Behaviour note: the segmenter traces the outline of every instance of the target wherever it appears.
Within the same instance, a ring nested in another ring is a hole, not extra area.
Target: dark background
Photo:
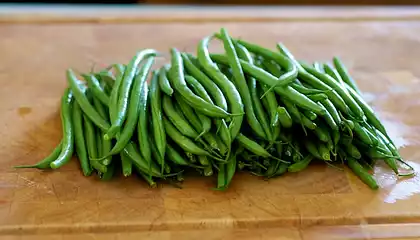
[[[45,0],[43,1],[0,1],[4,3],[65,3],[90,4],[94,3],[101,4],[184,4],[227,5],[420,5],[420,0],[118,0],[98,0],[94,1],[70,0]]]

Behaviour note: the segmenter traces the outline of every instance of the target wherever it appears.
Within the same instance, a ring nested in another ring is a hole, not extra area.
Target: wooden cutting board
[[[359,84],[365,97],[378,113],[407,161],[420,171],[420,33],[420,12],[418,8],[404,9],[375,8],[371,9],[266,9],[266,14],[260,9],[185,9],[151,8],[147,11],[128,9],[15,9],[8,11],[3,8],[0,12],[0,130],[2,137],[0,144],[0,239],[263,239],[401,239],[420,236],[420,177],[398,179],[380,165],[376,168],[376,177],[382,188],[378,191],[371,191],[350,173],[325,166],[313,166],[303,172],[265,181],[246,174],[238,174],[227,192],[211,191],[215,179],[187,178],[182,189],[177,189],[166,184],[151,190],[140,180],[133,177],[103,183],[94,177],[83,177],[75,161],[57,171],[18,170],[12,169],[13,165],[34,163],[48,154],[59,141],[61,134],[59,114],[59,100],[65,86],[65,71],[68,67],[87,72],[95,62],[97,67],[116,62],[126,62],[141,48],[155,48],[165,53],[171,47],[193,52],[199,40],[224,26],[234,35],[271,48],[278,41],[285,43],[299,59],[327,61],[336,55],[342,58]]]

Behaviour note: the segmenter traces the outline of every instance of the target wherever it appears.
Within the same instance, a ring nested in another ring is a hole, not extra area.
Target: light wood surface
[[[0,144],[0,239],[9,239],[247,239],[403,239],[420,236],[420,177],[398,180],[387,170],[380,165],[376,168],[376,176],[382,188],[374,193],[350,173],[325,166],[313,166],[303,172],[267,181],[245,174],[238,174],[228,192],[211,191],[215,179],[187,179],[182,190],[166,185],[151,190],[141,181],[133,177],[126,179],[121,178],[104,183],[94,177],[84,178],[74,161],[58,171],[14,170],[13,165],[33,163],[47,155],[60,140],[59,100],[65,86],[65,71],[68,67],[87,72],[94,62],[100,67],[115,62],[126,62],[138,49],[149,47],[164,51],[173,46],[183,50],[194,51],[199,40],[224,26],[235,36],[245,38],[268,47],[274,47],[275,41],[283,41],[300,59],[329,61],[336,54],[343,59],[360,85],[365,97],[378,112],[405,159],[420,171],[420,107],[418,97],[420,93],[420,20],[357,21],[259,21],[221,23],[217,21],[154,23],[150,21],[127,24],[102,23],[32,24],[27,18],[26,22],[0,24],[0,130],[2,137]],[[335,12],[325,11],[324,16],[335,16]],[[14,19],[22,19],[22,15],[17,14]]]

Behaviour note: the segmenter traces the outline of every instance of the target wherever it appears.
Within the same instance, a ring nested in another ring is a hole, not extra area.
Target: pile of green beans
[[[283,44],[278,43],[276,49],[268,49],[253,43],[232,38],[223,27],[220,32],[201,40],[197,47],[196,55],[170,48],[170,63],[157,68],[154,60],[162,55],[153,49],[140,50],[127,64],[114,64],[103,70],[79,74],[69,68],[66,73],[68,84],[61,101],[61,113],[63,137],[59,144],[49,156],[35,165],[16,166],[20,168],[57,169],[69,162],[75,154],[85,177],[95,173],[103,180],[108,180],[119,173],[126,177],[136,174],[153,186],[160,180],[176,183],[183,180],[186,173],[196,172],[206,177],[217,175],[215,189],[223,190],[228,188],[237,171],[246,171],[265,178],[273,178],[289,172],[293,173],[301,171],[311,163],[325,163],[331,166],[346,166],[372,189],[377,189],[378,185],[372,175],[373,167],[378,160],[382,160],[400,177],[414,174],[413,169],[404,161],[375,113],[362,97],[357,85],[340,59],[336,57],[329,63],[317,62],[310,64],[297,60]],[[210,42],[217,39],[223,44],[224,53],[210,53],[208,49]]]

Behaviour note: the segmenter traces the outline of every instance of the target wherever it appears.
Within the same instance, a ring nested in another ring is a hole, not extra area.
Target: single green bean
[[[286,109],[286,108],[279,106],[277,109],[279,121],[282,127],[287,128],[288,128],[292,127],[292,122],[293,122],[291,117]]]
[[[63,135],[62,144],[62,148],[60,153],[54,161],[49,164],[52,169],[56,169],[64,165],[70,161],[73,154],[74,148],[74,130],[72,122],[72,104],[74,96],[70,88],[66,88],[62,97],[61,102],[60,114],[62,123],[62,131]]]
[[[357,176],[366,184],[372,189],[377,189],[379,188],[377,183],[376,181],[360,163],[355,159],[351,157],[347,157],[347,163],[349,167],[355,174]]]
[[[323,160],[329,161],[331,160],[330,155],[330,151],[328,147],[323,143],[319,143],[318,147],[319,153],[321,156]]]
[[[14,166],[14,168],[30,168],[45,169],[50,168],[50,163],[57,159],[57,158],[60,154],[62,150],[62,139],[60,142],[50,154],[42,160],[35,164],[31,165],[24,165]]]
[[[158,72],[159,78],[158,76],[158,81],[161,91],[168,95],[168,96],[172,96],[173,92],[174,92],[169,81],[167,77],[167,73],[170,67],[169,65],[164,65],[163,67],[159,69],[159,74]]]
[[[350,75],[347,69],[340,59],[338,57],[334,57],[333,60],[334,65],[342,79],[345,82],[353,89],[358,93],[360,94],[360,91],[356,83],[352,77]]]
[[[81,109],[78,103],[75,101],[73,104],[73,108],[72,121],[74,130],[75,142],[75,148],[76,152],[82,171],[85,176],[87,176],[91,175],[92,171],[92,169],[89,163],[89,162],[85,140],[83,125],[83,114]]]
[[[144,81],[141,88],[139,99],[139,114],[137,128],[137,133],[140,150],[141,154],[148,163],[152,162],[150,142],[149,141],[149,126],[148,128],[149,121],[148,116],[149,118],[149,104],[150,106],[148,94],[149,90],[147,83]]]
[[[124,177],[127,177],[131,175],[132,173],[132,165],[133,165],[131,160],[124,151],[120,153],[122,168],[122,172]]]
[[[312,155],[309,155],[304,158],[304,159],[289,166],[288,167],[288,172],[299,172],[305,169],[309,164],[312,161],[313,157]]]
[[[166,135],[162,120],[163,113],[162,108],[162,90],[159,86],[159,77],[160,71],[153,71],[150,84],[150,99],[151,113],[152,123],[153,137],[154,143],[161,158],[165,158],[166,146]]]

